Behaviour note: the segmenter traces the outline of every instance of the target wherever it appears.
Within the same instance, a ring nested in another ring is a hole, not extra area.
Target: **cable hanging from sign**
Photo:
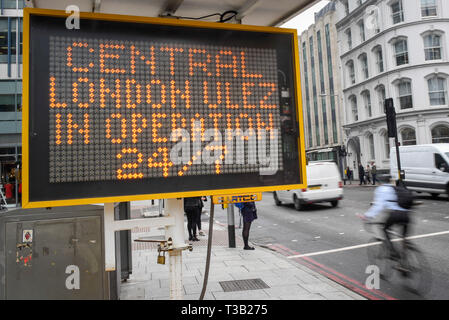
[[[223,23],[229,21],[235,17],[237,16],[238,12],[233,10],[229,10],[222,13],[216,13],[207,15],[200,17],[191,17],[177,16],[169,14],[161,15],[161,17],[171,18],[182,19],[197,20],[201,20],[209,18],[214,16],[218,16],[220,17],[218,21],[216,22]]]

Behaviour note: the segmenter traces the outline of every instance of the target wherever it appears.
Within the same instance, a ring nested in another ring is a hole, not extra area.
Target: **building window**
[[[398,82],[398,88],[399,102],[401,109],[406,109],[413,108],[413,103],[412,92],[411,81],[405,80]]]
[[[370,92],[367,90],[362,92],[362,96],[364,101],[364,105],[366,110],[366,113],[370,119],[372,116],[372,112],[371,99]]]
[[[0,63],[8,63],[8,50],[10,55],[12,56],[16,54],[16,18],[10,18],[8,23],[8,18],[0,18]],[[10,45],[8,48],[8,38]],[[11,59],[15,60],[16,59],[11,57]]]
[[[349,15],[350,12],[349,7],[349,3],[348,1],[344,1],[343,4],[345,8],[345,14],[348,15]]]
[[[421,0],[421,9],[422,17],[433,17],[437,16],[437,5],[436,0]]]
[[[436,76],[428,80],[430,103],[431,106],[439,106],[446,105],[447,99],[447,82],[445,78],[439,77]]]
[[[441,36],[437,34],[431,34],[424,37],[425,57],[426,61],[433,60],[438,60],[442,59],[442,53]]]
[[[316,75],[314,49],[314,42],[313,37],[312,35],[309,39],[311,68],[312,86],[313,93],[314,113],[315,130],[316,142],[316,146],[321,146],[320,133],[319,113],[318,106],[318,97],[317,90]]]
[[[327,63],[329,79],[329,87],[330,93],[331,109],[332,131],[333,143],[337,143],[338,141],[337,119],[335,97],[334,78],[332,58],[331,41],[330,29],[329,24],[326,24],[325,29],[326,44],[327,54]]]
[[[394,24],[400,23],[404,21],[404,15],[402,3],[402,0],[400,0],[395,2],[390,5],[392,11],[392,15],[393,23]]]
[[[355,122],[359,120],[358,114],[357,101],[357,97],[353,95],[349,99],[351,105],[352,117]]]
[[[432,143],[449,143],[449,124],[448,126],[444,125],[440,125],[431,130],[432,136]]]
[[[321,94],[325,94],[325,83],[324,72],[324,68],[323,63],[324,65],[323,57],[322,46],[322,42],[321,31],[318,31],[317,34],[317,47],[319,64],[320,80],[320,90]]]
[[[384,148],[385,156],[386,159],[390,159],[390,141],[388,136],[388,132],[386,130],[383,135],[382,134]]]
[[[13,94],[9,94],[11,95],[0,95],[0,112],[15,112],[16,108],[15,95]]]
[[[356,83],[355,72],[354,63],[351,59],[347,64],[348,73],[350,82],[351,84],[355,84]]]
[[[380,73],[384,72],[384,65],[383,56],[382,47],[378,46],[374,51],[374,52],[376,59],[376,64],[378,73]]]
[[[365,42],[366,40],[365,28],[364,21],[362,20],[358,23],[360,34],[360,38],[361,42]]]
[[[375,158],[375,153],[374,138],[373,134],[370,134],[368,137],[369,148],[369,152],[370,160],[374,160]]]
[[[305,83],[306,101],[307,122],[308,142],[308,147],[311,148],[313,144],[312,137],[311,112],[310,102],[309,81],[308,65],[307,52],[307,47],[306,42],[303,42],[303,59]]]
[[[350,51],[352,48],[352,33],[351,29],[347,29],[345,32],[347,38],[347,42],[348,48]]]
[[[362,70],[362,74],[365,80],[369,78],[369,70],[368,63],[367,54],[363,53],[365,54],[363,54],[359,56],[359,60],[361,64]]]
[[[416,145],[417,143],[416,138],[416,134],[414,129],[408,128],[406,128],[401,131],[402,143],[403,146]]]
[[[409,63],[408,50],[407,40],[403,39],[396,41],[394,45],[395,51],[396,65],[398,66],[402,65],[407,64]]]
[[[17,9],[17,1],[15,0],[2,0],[2,8],[5,9]],[[20,0],[19,1],[19,3],[24,1]]]
[[[379,110],[380,114],[383,114],[385,111],[385,106],[384,106],[386,98],[386,91],[384,86],[382,85],[381,85],[376,88],[378,98]]]
[[[326,96],[325,85],[324,68],[324,64],[322,48],[322,42],[321,31],[317,31],[317,36],[318,56],[319,64],[320,82],[321,104],[322,116],[324,133],[324,144],[329,144],[328,133],[327,115]]]

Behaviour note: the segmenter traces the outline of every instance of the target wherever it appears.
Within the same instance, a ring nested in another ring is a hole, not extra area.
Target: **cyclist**
[[[388,230],[395,225],[400,225],[402,228],[402,235],[404,239],[407,237],[408,230],[408,226],[410,222],[409,209],[400,206],[398,202],[398,196],[397,189],[389,182],[389,178],[386,176],[378,177],[378,181],[383,184],[376,188],[373,205],[371,207],[364,215],[360,216],[364,221],[373,220],[383,212],[386,213],[383,230],[385,235],[386,243],[391,253],[391,258],[399,258],[399,255],[392,245]],[[400,187],[400,181],[397,187]]]

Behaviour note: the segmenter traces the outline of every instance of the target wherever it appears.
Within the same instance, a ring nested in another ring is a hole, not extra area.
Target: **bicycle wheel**
[[[376,238],[372,238],[369,242],[370,246],[367,247],[367,252],[369,263],[378,267],[379,269],[381,279],[388,280],[391,276],[393,270],[392,265],[393,261],[390,258],[389,250],[381,239]],[[379,242],[379,244],[373,244]]]
[[[430,266],[422,252],[414,245],[410,244],[407,244],[405,250],[405,257],[402,257],[400,270],[398,270],[403,279],[404,283],[404,287],[409,291],[415,294],[422,296],[426,294],[430,291],[432,279]]]

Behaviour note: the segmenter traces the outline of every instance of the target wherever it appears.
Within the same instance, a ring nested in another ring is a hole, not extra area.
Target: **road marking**
[[[321,251],[312,253],[297,255],[289,256],[286,258],[291,259],[300,258],[321,255],[326,254],[346,251],[358,249],[377,245],[381,244],[383,242],[377,241],[379,242],[376,242],[364,244],[352,246],[336,249]],[[433,233],[414,236],[408,237],[405,239],[409,240],[418,239],[437,236],[449,234],[449,231],[442,231],[444,232],[439,232]],[[391,241],[394,242],[402,241],[402,239],[395,239]]]

